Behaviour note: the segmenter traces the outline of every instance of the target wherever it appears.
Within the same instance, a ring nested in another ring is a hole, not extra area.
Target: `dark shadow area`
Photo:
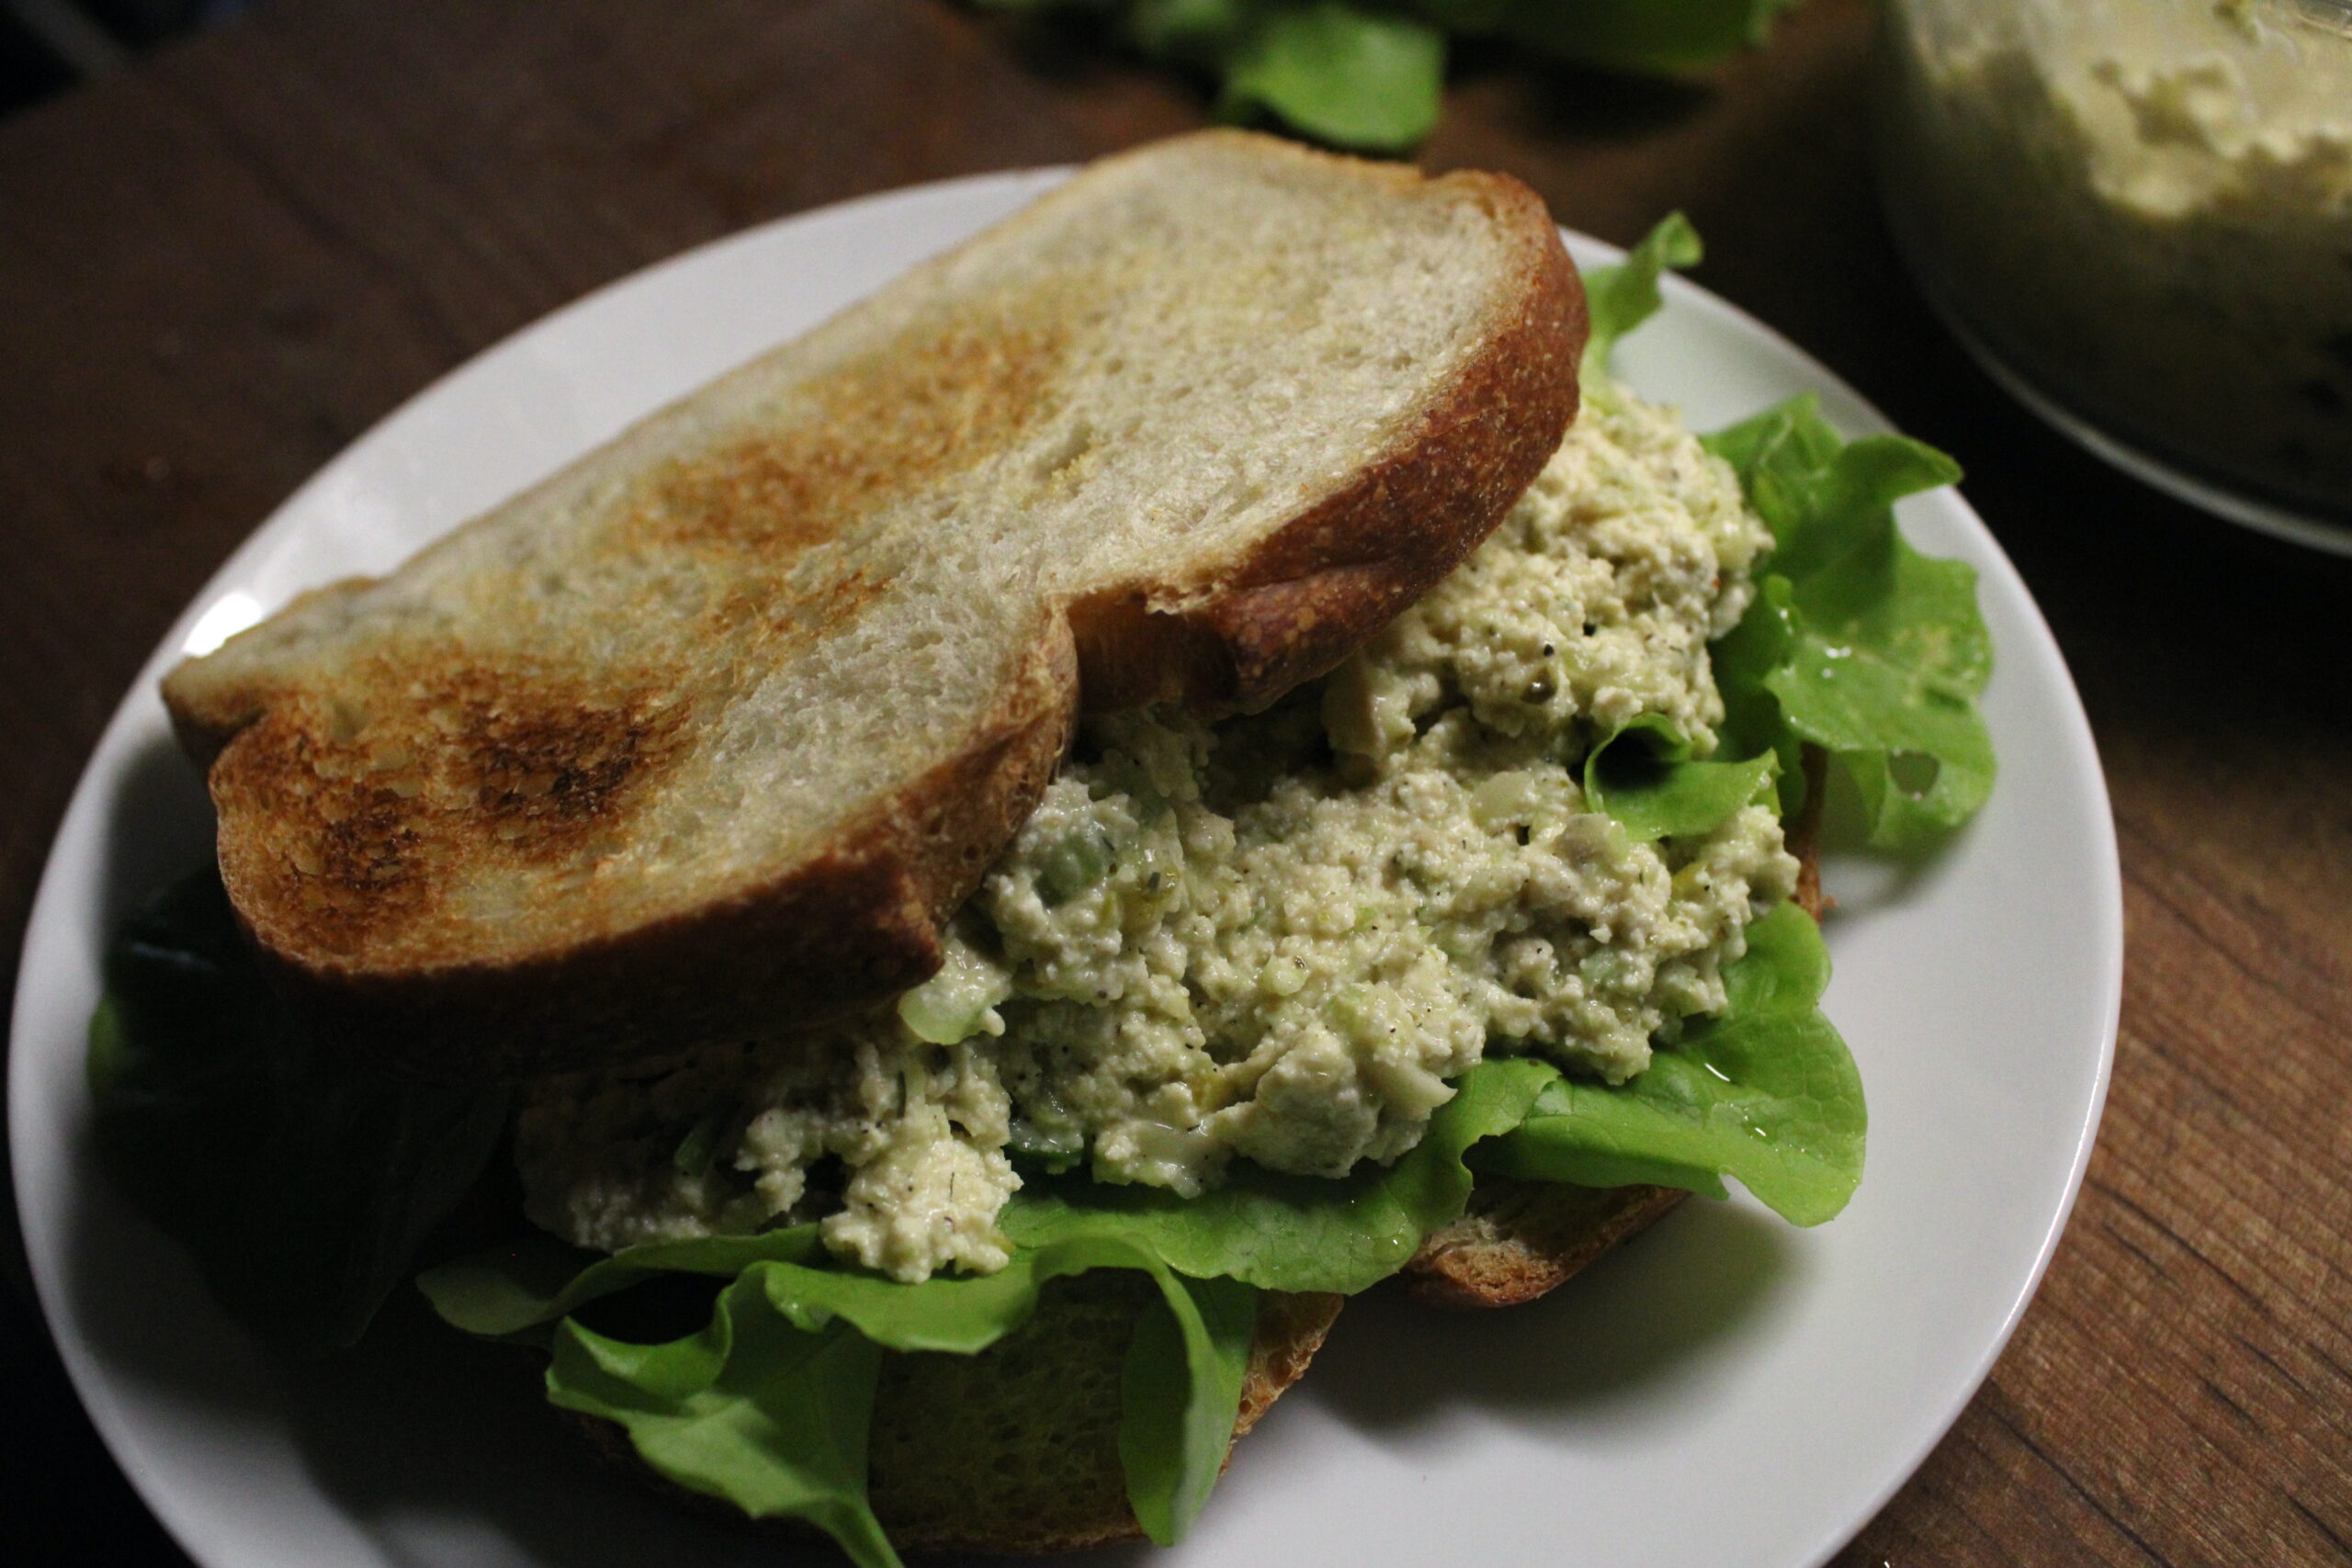
[[[627,1473],[604,1464],[544,1400],[536,1352],[472,1339],[439,1323],[416,1292],[403,1287],[389,1302],[358,1350],[334,1360],[288,1372],[287,1415],[308,1466],[324,1491],[359,1520],[390,1525],[388,1556],[424,1563],[424,1554],[403,1551],[397,1523],[404,1517],[447,1522],[462,1518],[469,1530],[504,1539],[532,1557],[590,1568],[611,1564],[741,1561],[759,1549],[751,1527],[724,1525],[667,1504]],[[835,1562],[830,1551],[780,1542],[777,1561]]]
[[[215,852],[215,818],[200,771],[167,735],[159,735],[139,747],[117,774],[109,802],[104,872],[97,907],[108,936],[163,887],[210,860]]]
[[[39,102],[75,85],[121,72],[144,53],[185,35],[225,21],[246,9],[247,0],[40,0],[37,3],[0,5],[0,117]]]
[[[603,1461],[545,1401],[535,1351],[470,1339],[437,1321],[417,1292],[396,1292],[358,1352],[331,1363],[292,1371],[287,1381],[290,1423],[311,1472],[327,1493],[357,1519],[391,1522],[390,1556],[426,1568],[428,1558],[403,1551],[400,1519],[468,1520],[469,1529],[506,1540],[535,1559],[582,1568],[633,1568],[645,1563],[840,1563],[844,1560],[829,1544],[775,1527],[705,1516],[657,1493],[643,1475]],[[1114,1548],[1070,1561],[1109,1568],[1140,1562],[1148,1548]]]
[[[1558,1290],[1533,1303],[1500,1312],[1453,1311],[1422,1306],[1396,1284],[1383,1285],[1351,1302],[1302,1390],[1355,1427],[1374,1431],[1414,1426],[1450,1407],[1473,1406],[1510,1415],[1558,1415],[1630,1395],[1689,1369],[1751,1322],[1791,1267],[1786,1225],[1749,1211],[1695,1199]]]
[[[213,1305],[188,1255],[136,1213],[106,1184],[86,1127],[75,1130],[68,1159],[72,1168],[85,1178],[74,1185],[64,1286],[88,1352],[117,1380],[248,1420],[274,1404],[258,1353]]]
[[[100,1563],[155,1568],[189,1562],[137,1496],[111,1459],[80,1404],[49,1339],[29,1292],[0,1289],[0,1400],[5,1400],[9,1417],[0,1424],[0,1472],[9,1479],[6,1536],[7,1560],[19,1564]]]
[[[75,70],[8,11],[0,11],[0,117],[42,100],[71,86],[80,79]]]
[[[396,1291],[358,1349],[323,1362],[302,1363],[254,1349],[203,1296],[188,1261],[153,1230],[103,1198],[76,1214],[71,1284],[90,1346],[113,1379],[218,1416],[224,1438],[254,1426],[284,1426],[318,1486],[337,1507],[376,1536],[388,1561],[427,1568],[449,1561],[516,1555],[573,1568],[639,1568],[639,1564],[841,1563],[831,1545],[782,1529],[704,1515],[656,1492],[644,1476],[602,1461],[545,1399],[534,1351],[472,1339],[441,1324],[413,1289]],[[160,1530],[115,1479],[129,1516],[142,1563],[177,1560]],[[1149,1548],[1115,1548],[1071,1561],[1114,1568],[1140,1563]],[[72,1539],[82,1549],[103,1538],[81,1529]],[[88,1474],[95,1456],[84,1454],[74,1473]],[[79,1550],[54,1561],[97,1560]]]
[[[412,1288],[396,1292],[357,1350],[311,1364],[256,1350],[203,1298],[192,1268],[167,1240],[103,1201],[76,1216],[73,1286],[90,1345],[113,1380],[218,1417],[224,1439],[255,1426],[287,1429],[313,1481],[335,1506],[374,1535],[387,1561],[427,1568],[454,1560],[502,1560],[510,1555],[576,1568],[639,1568],[639,1564],[841,1563],[831,1545],[777,1528],[704,1515],[658,1493],[643,1476],[601,1460],[544,1397],[535,1352],[476,1340],[441,1325]],[[1138,1560],[1123,1550],[1088,1560],[1112,1565]]]
[[[1612,72],[1547,58],[1522,47],[1490,39],[1456,39],[1449,41],[1449,85],[1461,85],[1498,75],[1514,74],[1525,78],[1526,90],[1512,94],[1505,129],[1528,137],[1597,142],[1638,141],[1686,121],[1712,103],[1715,90],[1704,77],[1677,78]]]
[[[65,1286],[93,1353],[114,1372],[210,1403],[256,1409],[258,1397],[243,1342],[209,1306],[190,1260],[105,1186],[87,1124],[67,1130],[67,1164],[83,1178],[73,1185]],[[112,778],[94,913],[101,943],[162,887],[213,854],[214,818],[199,774],[166,735],[157,735],[137,748]]]
[[[1064,85],[1091,80],[1105,73],[1115,58],[1123,56],[1127,63],[1142,58],[1125,46],[1106,13],[1068,8],[1029,13],[981,13],[983,25],[1025,70],[1046,81]]]

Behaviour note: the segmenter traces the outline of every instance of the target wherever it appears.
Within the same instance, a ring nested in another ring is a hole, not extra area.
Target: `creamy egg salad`
[[[2120,6],[2068,0],[1910,0],[1887,15],[1889,191],[1898,220],[1933,287],[2004,361],[2114,435],[2214,477],[2336,515],[2352,515],[2352,11],[2338,0],[2142,0]]]
[[[1489,1052],[1532,1054],[1613,1084],[1637,1074],[1686,1018],[1723,1007],[1722,966],[1744,953],[1747,923],[1792,891],[1798,872],[1770,807],[1752,804],[1704,836],[1640,843],[1586,801],[1578,780],[1589,750],[1634,717],[1658,715],[1706,754],[1722,715],[1706,648],[1748,604],[1751,565],[1770,542],[1726,463],[1704,452],[1674,413],[1623,395],[1592,401],[1525,499],[1464,566],[1346,664],[1265,713],[1210,726],[1158,710],[1097,721],[954,926],[945,967],[888,1011],[826,1041],[729,1045],[648,1072],[578,1075],[536,1085],[519,1121],[517,1155],[534,1222],[598,1250],[816,1219],[833,1254],[911,1282],[948,1266],[986,1273],[1007,1261],[995,1217],[1020,1183],[1014,1158],[1192,1195],[1216,1184],[1236,1156],[1278,1170],[1332,1177],[1411,1149],[1455,1079]]]

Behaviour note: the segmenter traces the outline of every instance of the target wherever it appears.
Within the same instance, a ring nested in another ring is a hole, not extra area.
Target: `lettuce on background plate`
[[[1219,112],[1230,119],[1268,116],[1300,134],[1342,148],[1381,153],[1408,152],[1433,130],[1441,108],[1448,36],[1496,39],[1550,59],[1638,74],[1680,74],[1712,66],[1736,51],[1763,45],[1773,18],[1796,0],[1400,0],[1367,4],[1353,0],[976,0],[985,9],[1025,14],[1076,13],[1105,17],[1127,43],[1149,58],[1191,67],[1217,79]]]

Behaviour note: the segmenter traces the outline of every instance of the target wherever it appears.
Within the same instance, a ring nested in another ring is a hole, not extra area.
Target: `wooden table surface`
[[[1963,360],[1910,289],[1881,227],[1866,157],[1870,16],[1864,0],[1816,0],[1712,88],[1640,85],[1479,56],[1462,61],[1426,164],[1503,168],[1530,181],[1563,221],[1623,243],[1676,206],[1695,218],[1712,250],[1697,276],[1822,357],[1912,432],[1960,456],[1973,499],[2037,593],[2079,682],[2109,777],[2123,856],[2130,962],[2106,1124],[2070,1229],[2015,1341],[1947,1439],[1838,1562],[1849,1565],[2352,1563],[2352,569],[2211,524],[2118,479],[2025,418]],[[926,0],[284,0],[117,78],[0,123],[0,950],[12,966],[49,840],[98,728],[169,622],[231,548],[304,478],[403,399],[481,348],[596,285],[735,228],[867,191],[987,169],[1073,160],[1201,122],[1204,96],[1186,79]],[[6,1292],[7,1506],[0,1529],[14,1561],[182,1562],[112,1469],[66,1391],[26,1297]]]

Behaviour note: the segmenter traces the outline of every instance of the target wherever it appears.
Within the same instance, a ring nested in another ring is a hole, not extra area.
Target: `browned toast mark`
[[[343,953],[428,922],[440,907],[448,869],[458,863],[545,863],[587,852],[628,818],[630,799],[673,761],[682,749],[687,710],[660,695],[676,683],[657,679],[601,682],[485,666],[460,651],[417,651],[398,659],[398,676],[363,682],[363,689],[400,689],[408,701],[379,716],[334,697],[307,694],[282,700],[231,743],[211,774],[216,801],[273,823],[273,831],[232,869],[233,878],[298,911],[326,951]]]
[[[926,323],[835,372],[810,417],[784,429],[763,432],[665,465],[651,476],[623,533],[631,547],[673,546],[724,556],[777,580],[797,556],[870,520],[880,502],[918,491],[970,468],[1046,414],[1070,339],[1068,299],[1038,295],[968,309]]]
[[[211,771],[211,788],[223,812],[244,810],[276,827],[250,855],[232,857],[224,842],[223,869],[233,889],[242,882],[277,908],[290,909],[330,952],[349,952],[374,931],[410,921],[433,901],[425,866],[432,855],[421,828],[421,782],[406,771],[379,770],[338,742],[331,705],[314,699],[281,701],[234,738]]]
[[[656,705],[644,694],[601,700],[552,689],[545,682],[521,682],[495,674],[467,694],[462,728],[447,739],[449,766],[472,771],[479,818],[492,837],[514,855],[540,855],[560,850],[599,825],[617,818],[624,791],[672,755],[684,711]],[[489,672],[470,671],[477,681]]]

